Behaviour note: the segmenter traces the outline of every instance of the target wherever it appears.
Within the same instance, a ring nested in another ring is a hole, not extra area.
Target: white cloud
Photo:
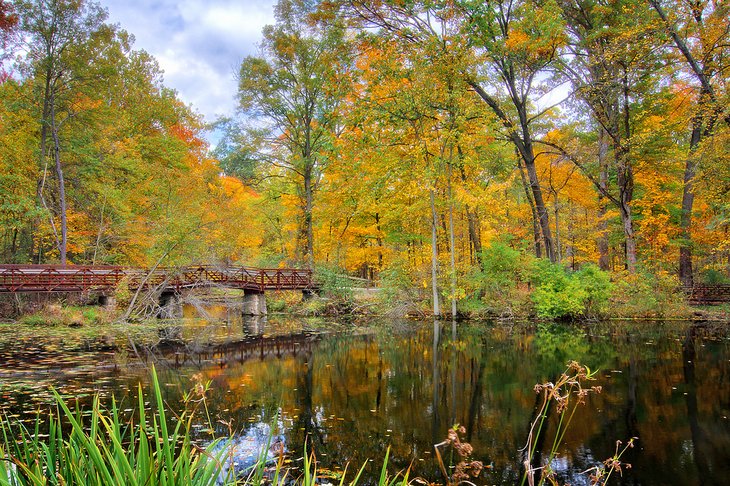
[[[210,122],[220,115],[231,115],[235,109],[236,82],[235,74],[241,61],[245,56],[256,53],[263,26],[274,22],[273,11],[273,0],[179,0],[101,0],[101,4],[109,10],[110,19],[135,36],[135,48],[145,50],[155,57],[164,71],[165,86],[176,90],[183,101],[190,104]]]

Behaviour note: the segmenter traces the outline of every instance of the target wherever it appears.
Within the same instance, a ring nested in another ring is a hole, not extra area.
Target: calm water
[[[452,424],[462,424],[478,459],[491,466],[476,482],[480,484],[516,484],[519,476],[519,449],[524,445],[536,400],[533,384],[553,380],[572,358],[599,370],[597,384],[604,386],[602,394],[591,397],[574,418],[555,466],[570,485],[590,484],[584,471],[613,455],[616,441],[638,436],[637,446],[624,457],[633,466],[612,484],[669,485],[729,484],[730,462],[730,333],[724,328],[686,323],[619,323],[576,326],[487,323],[373,322],[366,327],[342,324],[287,321],[242,321],[225,312],[210,321],[189,321],[172,331],[170,338],[189,341],[185,348],[157,352],[154,357],[168,402],[174,406],[193,385],[193,375],[211,383],[208,404],[219,435],[227,435],[229,421],[242,442],[253,443],[274,424],[294,466],[298,463],[306,437],[315,450],[321,466],[336,470],[372,459],[368,474],[376,476],[388,445],[394,472],[413,464],[414,474],[440,481],[432,445],[443,440]],[[32,414],[37,404],[48,399],[47,386],[51,383],[70,396],[88,397],[93,390],[126,397],[139,380],[147,381],[148,371],[132,355],[122,356],[59,342],[0,343],[0,395],[4,407],[20,416]]]

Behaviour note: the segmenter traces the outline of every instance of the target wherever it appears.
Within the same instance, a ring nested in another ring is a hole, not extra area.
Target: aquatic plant
[[[203,448],[191,442],[191,420],[195,411],[187,410],[177,417],[176,424],[170,430],[166,410],[157,376],[153,369],[152,382],[155,410],[148,414],[142,389],[138,388],[138,420],[124,421],[114,400],[109,408],[102,407],[97,394],[89,413],[78,409],[72,410],[55,390],[55,407],[46,418],[39,412],[32,428],[14,422],[7,415],[0,420],[0,431],[2,438],[0,445],[0,485],[9,486],[72,484],[81,485],[208,485],[233,483],[233,478],[220,478],[223,449],[216,453],[216,440]],[[48,435],[42,433],[47,426]]]
[[[73,408],[54,390],[55,405],[47,417],[39,411],[33,426],[28,427],[6,415],[0,419],[0,486],[81,485],[191,485],[287,485],[314,486],[330,479],[324,470],[318,470],[316,455],[304,448],[302,471],[298,477],[289,477],[294,470],[286,468],[283,447],[274,456],[270,455],[273,433],[251,466],[242,473],[234,467],[234,448],[230,441],[212,440],[205,447],[192,440],[193,419],[198,412],[210,422],[206,399],[209,384],[196,377],[193,391],[185,395],[183,412],[173,417],[163,401],[160,384],[153,367],[151,389],[153,408],[147,407],[142,387],[138,386],[136,418],[124,419],[115,400],[109,407],[103,407],[97,394],[90,410],[84,411],[77,406]],[[595,376],[595,372],[572,361],[556,381],[536,385],[535,390],[542,396],[535,418],[532,422],[524,452],[522,484],[531,486],[544,484],[559,485],[551,467],[577,408],[589,394],[601,392],[600,386],[586,386]],[[472,446],[459,438],[465,429],[457,425],[449,429],[446,440],[435,445],[436,456],[448,486],[470,482],[486,468],[481,462],[471,460]],[[605,485],[612,474],[631,466],[621,461],[623,455],[636,441],[632,439],[625,445],[618,442],[613,456],[600,465],[585,471],[593,485]],[[410,467],[394,475],[388,474],[390,451],[388,447],[383,460],[377,486],[407,486],[413,484],[434,484],[420,478],[410,479]],[[546,433],[548,416],[554,406],[558,415],[556,431],[545,462],[539,459]],[[347,469],[337,478],[340,486],[359,484],[367,462],[359,468],[352,480],[346,483]],[[453,468],[447,468],[439,449],[446,447],[452,451],[450,462]]]
[[[551,467],[557,455],[564,438],[578,407],[584,404],[587,396],[592,393],[601,393],[601,386],[587,386],[588,382],[595,380],[596,371],[592,371],[587,366],[583,366],[575,361],[571,361],[555,382],[548,382],[536,385],[535,390],[542,398],[535,417],[531,424],[526,445],[522,450],[524,454],[523,459],[524,473],[520,484],[532,486],[548,483],[553,486],[558,486],[555,472]],[[621,462],[621,457],[628,448],[632,447],[636,438],[632,438],[624,449],[618,450],[621,442],[617,443],[616,453],[601,465],[588,470],[592,484],[604,485],[614,471],[622,472],[622,468],[631,466]],[[539,457],[545,438],[546,423],[550,410],[554,407],[558,417],[553,439],[544,461],[540,461]]]

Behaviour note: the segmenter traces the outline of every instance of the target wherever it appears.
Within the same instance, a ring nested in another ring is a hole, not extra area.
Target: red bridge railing
[[[217,285],[233,288],[258,291],[275,290],[305,290],[313,287],[311,270],[297,269],[261,269],[245,267],[219,267],[206,265],[186,267],[179,269],[157,269],[152,272],[146,270],[117,266],[95,266],[73,265],[67,266],[41,265],[0,265],[0,293],[17,292],[81,292],[90,291],[109,292],[124,280],[130,289],[159,287],[179,290],[192,287]]]

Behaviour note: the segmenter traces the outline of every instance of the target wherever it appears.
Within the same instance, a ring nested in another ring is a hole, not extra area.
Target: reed
[[[138,387],[138,420],[122,420],[117,403],[113,399],[110,408],[102,407],[98,396],[94,398],[90,412],[85,413],[79,409],[73,411],[55,390],[55,405],[48,416],[37,415],[34,425],[30,428],[5,416],[0,421],[2,440],[0,447],[0,485],[16,486],[72,485],[106,486],[110,485],[153,486],[234,484],[233,478],[221,478],[220,474],[225,448],[217,447],[216,440],[205,447],[196,446],[190,439],[192,411],[182,412],[173,428],[169,429],[167,413],[156,374],[153,372],[152,394],[154,398],[154,411],[148,412],[145,407],[145,399],[142,389]]]

